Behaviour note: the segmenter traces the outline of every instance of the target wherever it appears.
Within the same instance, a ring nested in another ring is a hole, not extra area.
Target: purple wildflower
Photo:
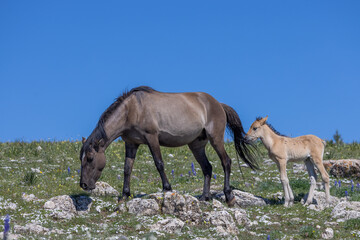
[[[338,181],[339,187],[341,187],[341,181],[340,180]]]
[[[345,196],[347,197],[348,196],[348,192],[346,190],[345,192]]]
[[[354,185],[352,183],[351,188],[352,193],[354,190]]]
[[[117,175],[117,179],[120,180],[121,178],[121,176],[119,175]]]
[[[183,174],[180,174],[180,177],[183,177]]]
[[[80,169],[77,169],[77,173],[80,174]]]
[[[188,172],[189,176],[190,178],[191,176],[191,171]]]
[[[10,216],[7,214],[4,220],[4,239],[7,239],[8,233],[10,229]]]
[[[337,187],[337,181],[335,179],[334,186]]]
[[[216,181],[216,179],[217,177],[215,173],[214,176],[213,176]]]
[[[196,176],[196,172],[195,167],[193,162],[192,161],[191,166],[192,172],[194,176]]]
[[[268,235],[267,238],[267,240],[270,240],[270,235]]]
[[[70,171],[70,167],[68,167],[67,171],[68,169],[68,173],[70,176],[71,169]]]

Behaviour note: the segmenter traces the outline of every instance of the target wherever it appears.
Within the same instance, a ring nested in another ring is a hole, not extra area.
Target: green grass
[[[116,206],[116,198],[110,197],[95,197],[90,213],[82,217],[76,217],[68,221],[58,221],[46,216],[46,212],[42,207],[46,200],[59,195],[69,195],[88,194],[79,187],[79,173],[80,165],[79,154],[82,142],[60,141],[49,142],[45,141],[27,143],[18,141],[10,143],[0,143],[0,196],[6,200],[18,204],[15,210],[0,208],[0,218],[10,213],[12,229],[14,224],[23,225],[32,221],[40,222],[44,227],[64,230],[64,234],[45,236],[45,238],[62,239],[71,234],[74,239],[82,238],[86,236],[100,239],[110,236],[122,234],[129,237],[150,238],[154,234],[149,231],[148,223],[157,221],[161,216],[148,217],[141,219],[127,213],[118,215],[113,218],[108,218]],[[248,168],[242,168],[243,176],[240,171],[236,160],[232,164],[231,186],[254,194],[269,199],[271,204],[263,207],[255,207],[246,209],[251,221],[260,220],[256,217],[267,214],[273,222],[280,222],[280,226],[261,223],[239,233],[238,239],[265,239],[269,234],[272,239],[289,239],[290,235],[294,239],[318,239],[322,231],[327,227],[323,222],[330,221],[336,221],[331,218],[331,208],[320,212],[309,210],[300,204],[301,197],[305,195],[310,187],[307,172],[294,173],[291,169],[292,163],[288,167],[288,174],[295,198],[295,205],[290,208],[284,208],[281,201],[272,196],[279,192],[283,192],[279,179],[279,173],[275,165],[269,165],[263,164],[263,159],[268,158],[266,151],[262,145],[258,144],[260,170],[255,173]],[[166,173],[174,190],[196,196],[201,194],[203,185],[203,177],[200,167],[187,147],[161,149],[164,160]],[[134,196],[143,193],[148,194],[161,191],[162,187],[160,178],[147,146],[141,146],[138,151],[131,179],[131,191]],[[121,192],[123,183],[123,172],[125,147],[123,142],[117,141],[110,145],[106,152],[107,163],[99,181],[105,181]],[[203,224],[199,226],[186,225],[181,235],[166,234],[162,236],[156,235],[157,239],[190,239],[198,237],[221,239],[210,226]],[[360,158],[360,144],[337,144],[328,143],[325,150],[327,158]],[[220,161],[212,147],[207,145],[207,155],[213,167],[213,172],[217,177],[211,181],[211,186],[219,190],[223,189],[224,174]],[[349,239],[354,238],[349,229],[359,228],[359,220],[350,220],[331,227],[335,230],[336,238]],[[348,190],[349,200],[360,201],[360,191],[350,191],[350,184],[342,180],[342,188],[331,188],[331,195],[343,197]],[[38,198],[45,200],[38,202],[25,202],[22,198],[22,193],[33,194]],[[235,151],[232,143],[226,143],[225,147],[231,158],[236,159]],[[197,176],[187,174],[191,169],[191,162],[194,162]],[[104,204],[99,214],[94,207]],[[300,218],[305,222],[293,222],[293,218]],[[37,238],[37,236],[30,234],[26,238]],[[251,235],[250,231],[255,232],[258,236]],[[335,185],[333,177],[330,185]],[[359,179],[353,179],[356,185]],[[0,223],[0,232],[4,228]],[[256,177],[262,181],[255,181]],[[104,224],[108,225],[104,231]],[[174,175],[170,174],[174,169]],[[321,229],[316,228],[317,224]]]

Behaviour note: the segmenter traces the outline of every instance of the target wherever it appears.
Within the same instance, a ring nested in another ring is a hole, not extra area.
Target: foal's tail
[[[222,103],[222,106],[226,114],[227,120],[227,126],[228,130],[230,130],[232,137],[234,141],[235,148],[238,155],[250,168],[254,170],[259,169],[258,165],[255,158],[255,149],[252,143],[249,141],[244,137],[245,133],[242,124],[238,115],[235,110],[231,107],[227,105]]]

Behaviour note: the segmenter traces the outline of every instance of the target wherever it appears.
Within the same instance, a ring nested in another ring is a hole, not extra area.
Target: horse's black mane
[[[282,134],[275,129],[272,125],[266,122],[264,123],[276,134],[280,136],[287,137],[287,136]],[[256,119],[257,121],[263,119],[262,117],[257,117]]]
[[[147,86],[141,86],[134,88],[129,91],[125,90],[122,95],[117,98],[103,113],[100,118],[95,128],[92,133],[88,138],[85,143],[84,143],[80,153],[80,159],[82,156],[83,152],[88,150],[92,144],[96,149],[98,147],[96,143],[100,140],[103,139],[105,143],[108,139],[108,137],[104,129],[104,125],[107,120],[112,114],[123,102],[126,99],[134,93],[139,92],[146,92],[151,93],[157,91]]]

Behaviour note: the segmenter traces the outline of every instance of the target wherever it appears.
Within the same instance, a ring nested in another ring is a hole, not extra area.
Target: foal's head
[[[264,117],[266,118],[257,119],[253,122],[250,128],[245,137],[247,139],[251,141],[255,141],[262,136],[263,136],[264,132],[263,134],[264,125],[265,125],[268,118],[268,116]]]
[[[103,139],[95,142],[87,142],[85,138],[83,138],[83,144],[80,155],[81,167],[81,171],[80,186],[85,190],[91,190],[95,188],[96,181],[100,178],[102,170],[105,166],[106,161],[105,154],[105,150],[104,146]]]

